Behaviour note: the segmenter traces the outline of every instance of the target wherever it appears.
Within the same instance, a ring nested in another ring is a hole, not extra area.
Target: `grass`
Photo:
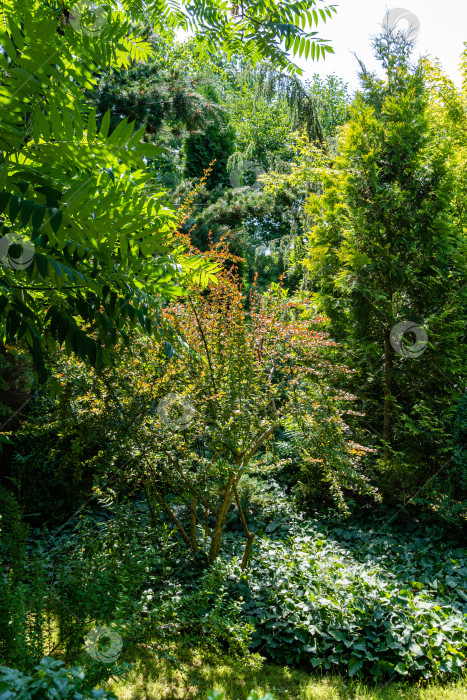
[[[467,679],[446,683],[432,683],[422,686],[394,683],[378,686],[336,676],[311,674],[304,671],[267,663],[259,670],[249,668],[240,661],[228,660],[214,664],[203,660],[199,652],[184,649],[177,653],[178,668],[168,661],[155,658],[153,654],[143,650],[134,661],[134,668],[123,680],[110,682],[109,686],[120,700],[206,700],[206,691],[210,689],[226,690],[225,700],[246,700],[250,691],[254,689],[261,693],[270,692],[276,700],[395,700],[399,698],[406,700],[467,700]]]

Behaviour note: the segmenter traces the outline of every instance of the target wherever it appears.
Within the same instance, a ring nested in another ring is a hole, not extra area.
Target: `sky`
[[[324,76],[333,72],[348,83],[351,91],[358,88],[358,62],[351,52],[355,52],[368,68],[375,69],[379,66],[373,58],[370,37],[380,32],[387,9],[391,12],[391,18],[396,17],[398,9],[401,15],[412,15],[411,23],[415,31],[419,30],[414,54],[428,55],[440,59],[443,69],[459,87],[461,82],[459,69],[460,57],[464,48],[463,42],[467,41],[467,0],[446,0],[440,3],[433,0],[395,0],[392,4],[386,0],[325,0],[325,4],[335,4],[338,10],[326,23],[320,22],[317,28],[321,38],[330,40],[335,52],[318,61],[295,60],[304,71],[303,78],[311,78],[314,73]],[[401,19],[397,26],[408,31],[409,27],[407,20]]]

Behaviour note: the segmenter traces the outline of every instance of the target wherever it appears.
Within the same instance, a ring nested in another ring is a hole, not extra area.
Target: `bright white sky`
[[[315,73],[324,76],[330,73],[335,73],[348,83],[351,91],[357,89],[359,85],[357,76],[358,64],[351,52],[355,52],[370,69],[375,69],[378,65],[373,58],[369,37],[379,33],[386,11],[400,8],[416,16],[420,28],[415,49],[415,57],[419,54],[439,58],[446,73],[460,86],[459,62],[464,47],[463,42],[467,41],[467,0],[447,0],[441,3],[434,0],[385,0],[325,0],[326,4],[337,4],[337,11],[327,23],[320,22],[318,29],[321,38],[330,40],[335,52],[318,61],[297,60],[298,65],[304,69],[304,78],[311,77]],[[409,25],[402,19],[397,27],[404,29]]]

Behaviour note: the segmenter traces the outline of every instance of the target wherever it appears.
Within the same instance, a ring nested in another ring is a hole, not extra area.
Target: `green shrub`
[[[25,639],[26,635],[30,632],[25,613],[25,597],[26,587],[24,583],[25,577],[26,545],[29,529],[22,520],[19,506],[16,499],[5,489],[0,486],[0,658],[7,663],[23,666],[27,665],[29,654]],[[33,597],[31,589],[31,601]],[[33,641],[35,635],[31,635]]]
[[[85,402],[85,396],[75,403],[76,395],[88,388],[76,371],[73,388],[71,381],[65,386],[61,401],[48,395],[46,390],[38,391],[29,403],[27,418],[15,433],[13,446],[9,448],[11,458],[7,475],[15,484],[20,505],[24,513],[36,523],[62,523],[86,500],[90,493],[94,468],[91,460],[102,448],[102,437],[99,431],[99,423],[92,414],[87,414],[80,408]],[[88,382],[88,387],[93,379],[90,375]]]
[[[183,638],[185,642],[198,647],[210,658],[217,658],[225,652],[257,667],[260,659],[248,652],[253,628],[240,616],[241,602],[229,598],[225,565],[221,562],[208,570],[202,553],[195,559],[187,560],[182,546],[162,518],[158,530],[151,527],[147,503],[125,501],[90,515],[83,513],[64,528],[32,532],[28,540],[14,499],[9,495],[7,515],[10,527],[0,537],[3,565],[0,580],[0,662],[27,672],[54,647],[63,653],[66,663],[80,664],[94,683],[103,682],[111,675],[124,673],[129,665],[124,662],[105,664],[96,662],[84,651],[84,638],[91,628],[98,626],[110,627],[122,637],[125,651],[132,651],[137,644],[150,643],[156,654]]]
[[[44,657],[35,668],[35,672],[31,674],[24,674],[17,670],[6,667],[0,665],[0,700],[117,700],[115,695],[102,689],[87,689],[85,674],[81,668],[65,668],[63,662],[49,657]]]

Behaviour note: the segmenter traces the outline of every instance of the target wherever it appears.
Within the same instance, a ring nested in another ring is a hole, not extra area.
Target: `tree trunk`
[[[175,514],[170,507],[166,502],[162,495],[153,484],[153,488],[156,498],[165,510],[168,515],[177,528],[181,535],[188,549],[191,549],[191,542],[183,526]]]
[[[197,554],[196,553],[198,549],[196,535],[196,526],[197,522],[196,507],[196,498],[192,496],[190,503],[191,516],[190,527],[190,532],[191,546],[193,554]]]
[[[275,429],[276,425],[275,423],[257,437],[247,453],[236,459],[237,472],[230,475],[228,483],[225,489],[223,499],[217,515],[209,553],[209,563],[212,564],[215,560],[220,550],[222,538],[222,532],[223,522],[233,499],[235,490],[245,469],[261,444],[265,442]],[[251,549],[253,538],[251,538],[251,543],[247,542],[248,554]]]
[[[254,533],[249,532],[247,536],[247,541],[242,559],[241,568],[242,571],[247,568],[249,559],[251,554],[252,545],[255,537]]]
[[[222,502],[217,514],[213,535],[211,541],[209,556],[209,563],[212,564],[215,560],[219,552],[222,538],[222,528],[224,519],[233,498],[233,487],[235,478],[235,474],[231,474],[227,485],[225,489]]]
[[[248,526],[241,504],[241,502],[236,486],[234,486],[234,492],[243,528],[247,538],[247,541],[242,559],[241,570],[245,570],[247,567],[249,558],[250,558],[253,541],[255,537],[255,534],[250,532]]]
[[[161,541],[157,534],[157,523],[153,506],[150,497],[149,493],[143,478],[141,480],[141,484],[145,494],[146,500],[147,501],[150,513],[151,523],[153,527],[154,531],[154,538],[161,552],[163,551],[163,546]]]
[[[391,451],[390,447],[392,432],[392,420],[393,404],[391,390],[392,370],[393,364],[392,347],[390,341],[390,329],[385,329],[384,338],[384,405],[383,412],[384,416],[383,431],[383,438],[385,442],[384,452],[383,453],[385,462],[390,461]]]

